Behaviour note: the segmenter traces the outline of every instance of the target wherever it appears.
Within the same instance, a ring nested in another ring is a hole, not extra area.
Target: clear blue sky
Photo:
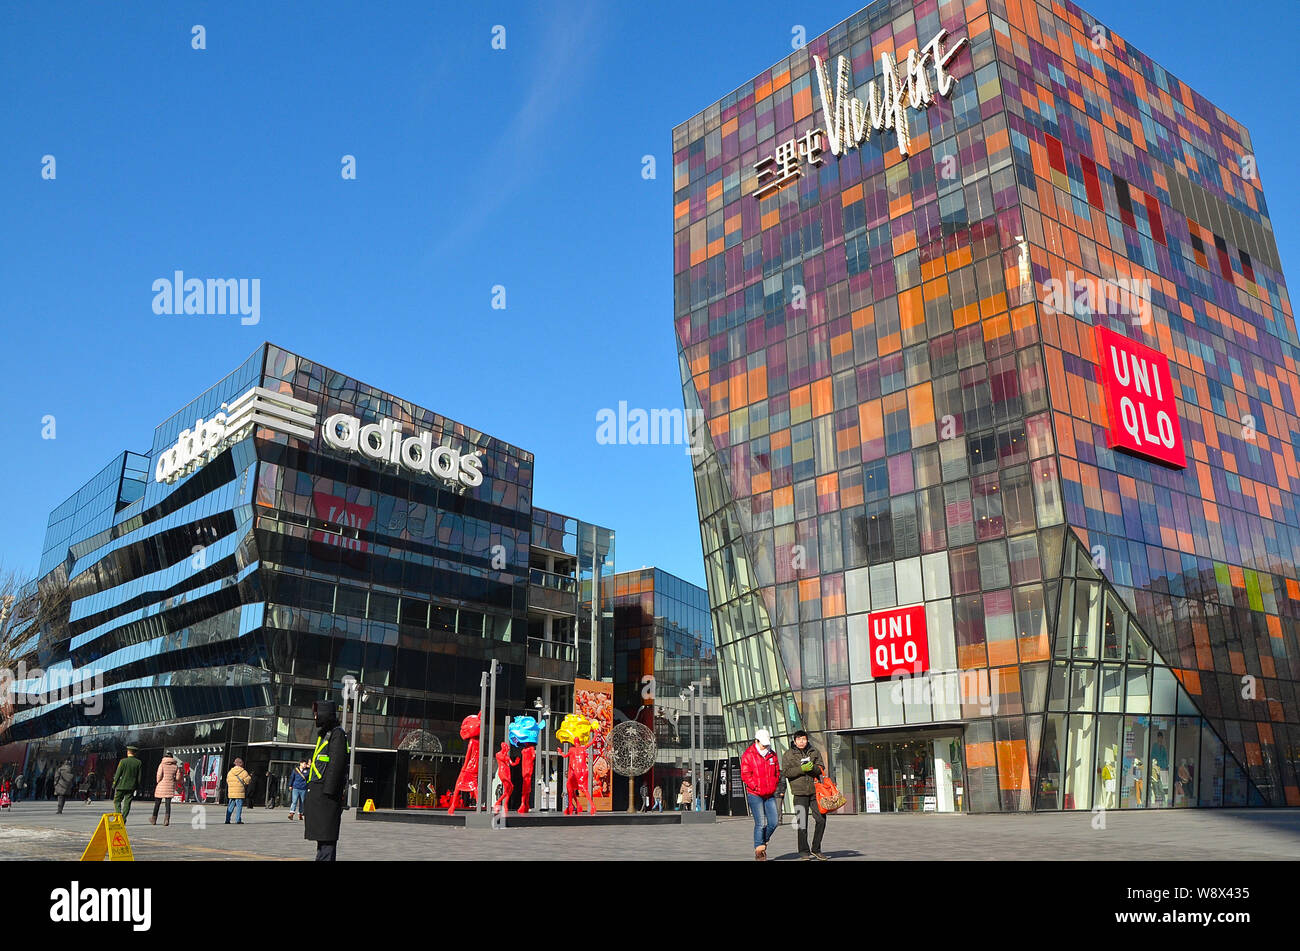
[[[858,0],[800,5],[764,0],[740,2],[554,3],[9,3],[0,10],[0,294],[5,342],[0,357],[6,419],[0,470],[8,499],[0,529],[0,564],[34,573],[48,513],[122,448],[148,449],[155,424],[231,369],[265,338],[535,452],[535,502],[616,528],[619,568],[651,564],[703,584],[698,526],[688,460],[680,447],[598,446],[595,414],[603,407],[678,407],[681,399],[672,323],[671,128],[788,54],[795,24],[814,37],[862,7]],[[1283,263],[1294,277],[1300,204],[1291,170],[1300,141],[1293,112],[1294,64],[1285,44],[1300,18],[1295,0],[1261,2],[1092,0],[1083,7],[1251,129]],[[177,269],[190,276],[260,278],[261,323],[242,327],[236,318],[155,316],[151,283]],[[340,179],[342,155],[356,155],[357,181]],[[55,155],[58,179],[42,181],[41,158]],[[206,51],[191,50],[192,25],[206,27]],[[642,156],[656,156],[658,179],[642,179]],[[492,287],[506,287],[506,310],[491,309]],[[506,50],[490,48],[496,24],[506,27]],[[40,438],[45,415],[56,417],[56,439]]]

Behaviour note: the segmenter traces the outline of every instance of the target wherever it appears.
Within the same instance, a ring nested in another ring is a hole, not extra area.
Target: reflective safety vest
[[[332,732],[318,738],[310,765],[309,779],[323,779],[322,769],[328,766],[330,757],[327,751]],[[345,748],[350,751],[350,742],[345,739]]]
[[[318,764],[328,764],[330,758],[328,754],[323,752],[328,746],[328,733],[325,736],[319,737],[315,749],[310,765],[309,775],[311,779],[318,779],[323,778],[321,770]]]

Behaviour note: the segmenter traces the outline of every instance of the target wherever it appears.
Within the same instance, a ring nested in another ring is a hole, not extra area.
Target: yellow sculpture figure
[[[579,744],[586,744],[590,740],[592,731],[600,729],[600,723],[593,719],[574,713],[568,713],[564,718],[560,726],[555,732],[555,736],[558,741]]]

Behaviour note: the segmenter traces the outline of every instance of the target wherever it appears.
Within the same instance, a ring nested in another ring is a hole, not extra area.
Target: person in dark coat
[[[337,703],[330,701],[319,701],[312,706],[319,735],[309,769],[309,777],[304,808],[304,838],[318,843],[316,861],[335,861],[343,807],[343,796],[347,781],[349,747],[347,734],[339,724]]]
[[[69,796],[73,795],[76,789],[76,776],[71,759],[66,759],[55,773],[55,794],[57,798],[57,813],[62,814],[66,800]]]
[[[781,757],[782,774],[788,781],[799,821],[797,839],[801,859],[827,860],[827,856],[820,851],[826,823],[825,815],[818,808],[815,792],[815,781],[825,773],[823,761],[819,752],[812,747],[807,732],[801,729],[795,732],[790,748]],[[808,843],[808,823],[810,819],[815,824],[813,841],[810,849]]]

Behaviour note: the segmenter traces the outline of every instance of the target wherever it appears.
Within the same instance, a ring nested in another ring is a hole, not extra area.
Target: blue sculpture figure
[[[512,745],[517,747],[529,744],[537,744],[539,740],[540,730],[546,726],[546,721],[540,722],[531,716],[513,717],[509,730],[509,738]]]

